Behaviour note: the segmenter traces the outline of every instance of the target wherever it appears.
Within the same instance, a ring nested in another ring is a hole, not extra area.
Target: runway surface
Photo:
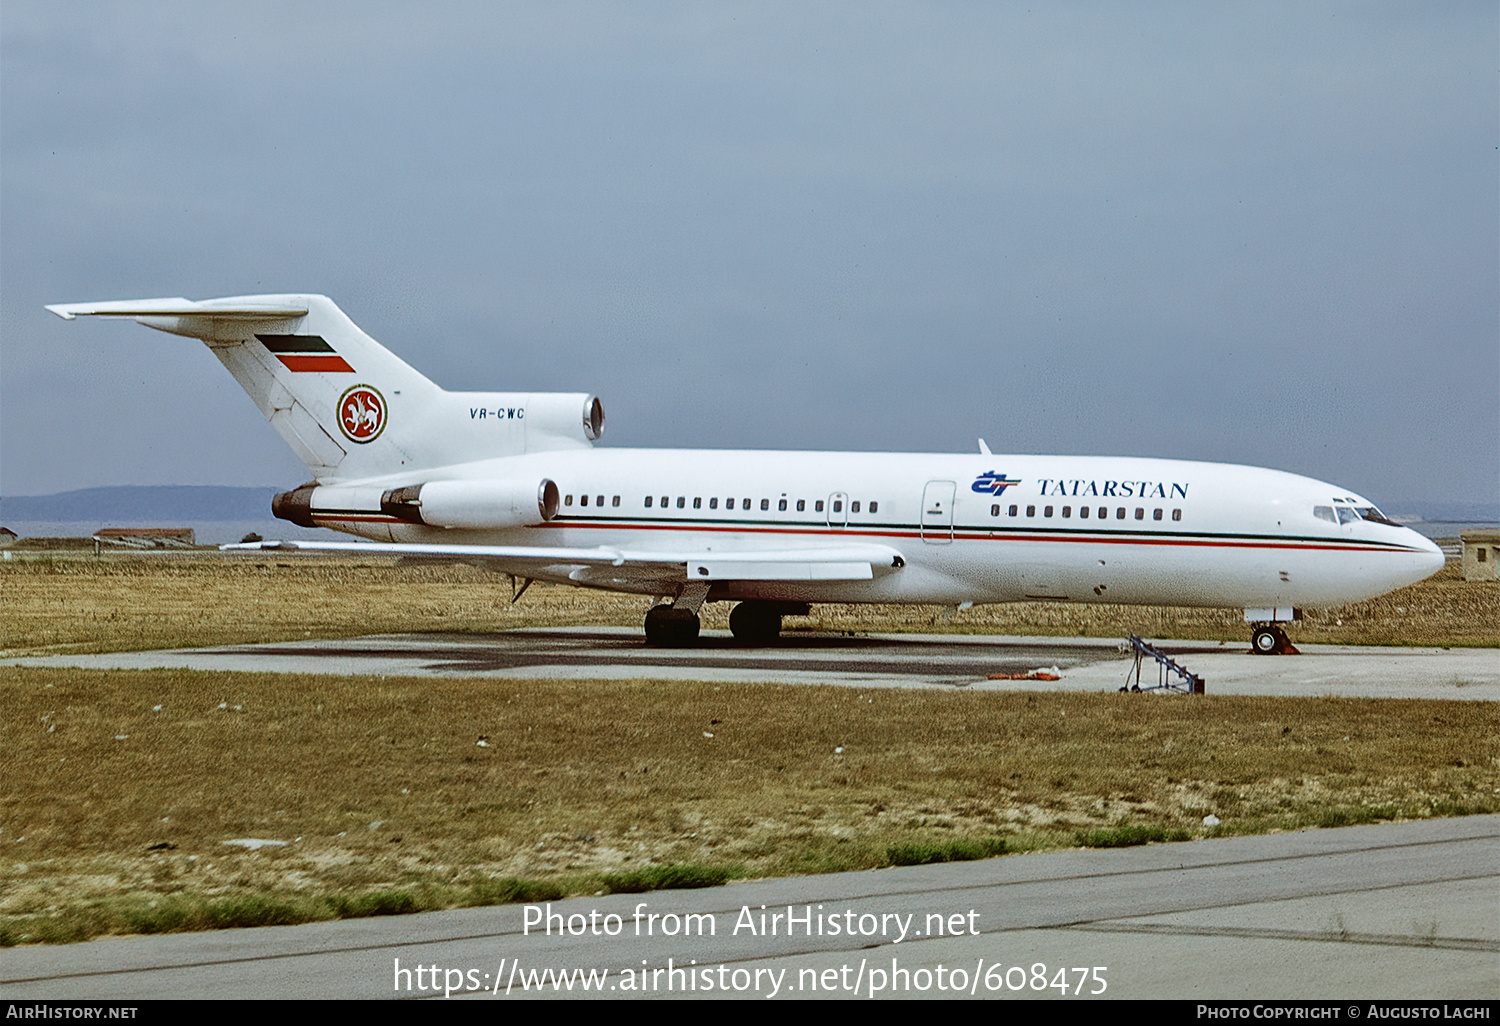
[[[1100,639],[930,635],[788,634],[775,646],[745,647],[726,634],[710,633],[696,649],[647,648],[639,631],[627,628],[570,627],[475,634],[393,635],[154,652],[43,656],[3,660],[8,665],[133,669],[158,667],[362,675],[466,676],[573,679],[665,678],[741,682],[760,681],[902,687],[1111,691],[1123,686],[1132,661],[1119,641]],[[1300,656],[1255,656],[1244,643],[1161,642],[1156,643],[1207,682],[1208,693],[1364,697],[1407,697],[1500,700],[1500,649],[1440,649],[1305,645]],[[991,676],[1040,670],[1056,671],[1061,681],[992,680]],[[1158,683],[1156,666],[1147,661],[1142,685]]]
[[[1500,996],[1500,815],[1103,850],[1018,855],[978,862],[743,883],[707,890],[587,897],[541,906],[512,906],[211,934],[108,939],[74,945],[0,950],[0,994],[9,999],[288,998],[414,998],[502,1000],[524,997],[888,997],[1294,999],[1495,999]]]

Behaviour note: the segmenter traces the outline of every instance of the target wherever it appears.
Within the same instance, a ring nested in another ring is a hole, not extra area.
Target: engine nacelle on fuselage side
[[[551,478],[516,480],[448,480],[391,488],[376,486],[321,486],[311,483],[273,497],[272,514],[301,526],[342,528],[348,522],[375,519],[444,528],[477,529],[502,529],[532,526],[550,521],[558,512],[559,490]]]
[[[543,479],[538,483],[527,481],[476,480],[439,481],[385,491],[381,496],[380,511],[410,523],[443,528],[500,529],[538,525],[554,518],[560,505],[557,484],[549,479]]]

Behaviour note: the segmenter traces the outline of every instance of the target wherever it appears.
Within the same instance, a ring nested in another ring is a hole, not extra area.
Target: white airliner
[[[657,596],[644,622],[649,644],[695,644],[703,602],[736,601],[730,628],[743,641],[768,641],[780,632],[782,615],[806,614],[811,603],[906,603],[957,606],[1020,600],[1244,608],[1256,653],[1289,649],[1281,623],[1298,618],[1300,609],[1360,601],[1421,580],[1442,568],[1444,557],[1433,542],[1386,519],[1371,502],[1331,484],[1263,468],[1139,458],[997,455],[983,443],[970,455],[686,450],[595,449],[605,419],[600,401],[590,394],[445,392],[366,335],[328,298],[315,295],[267,295],[195,301],[177,298],[48,306],[61,317],[114,316],[206,342],[308,467],[314,480],[275,497],[272,509],[282,520],[364,536],[369,542],[265,543],[314,550],[347,549],[480,560],[515,577]]]

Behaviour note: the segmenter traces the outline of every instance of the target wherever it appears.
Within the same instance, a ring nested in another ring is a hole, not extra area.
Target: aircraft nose
[[[1408,540],[1414,548],[1413,561],[1421,575],[1417,580],[1425,579],[1443,569],[1446,563],[1446,557],[1440,548],[1431,540],[1417,532],[1407,528]]]

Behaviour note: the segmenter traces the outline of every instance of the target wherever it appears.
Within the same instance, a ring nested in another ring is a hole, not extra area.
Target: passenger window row
[[[723,500],[723,509],[731,511],[737,508],[748,511],[756,507],[750,497],[739,499],[728,497]],[[784,497],[777,500],[777,512],[787,512],[791,504],[789,499]],[[710,497],[706,500],[708,509],[717,511],[720,507],[720,498]],[[799,498],[794,504],[796,512],[806,512],[809,501]],[[760,498],[758,504],[759,511],[770,511],[772,499]],[[672,496],[659,496],[659,507],[663,509],[671,508]],[[676,496],[674,505],[679,509],[687,508],[688,496]],[[812,506],[813,512],[822,513],[825,509],[825,500],[813,500]],[[692,497],[691,509],[703,509],[705,500],[701,497]],[[651,508],[658,503],[657,497],[648,495],[644,499],[644,507]],[[849,504],[850,513],[861,513],[862,501],[855,501]],[[834,500],[832,512],[843,512],[844,500]],[[873,514],[878,512],[878,501],[869,501],[868,512]]]
[[[1110,519],[1111,507],[1080,506],[1075,510],[1079,519]],[[1039,508],[1041,518],[1052,518],[1058,513],[1064,519],[1073,518],[1075,507],[1047,505]],[[740,509],[749,511],[756,507],[753,499],[728,497],[723,500],[725,511]],[[991,517],[1001,517],[1003,508],[1009,518],[1021,517],[1021,506],[993,504],[990,509]],[[577,504],[582,507],[592,506],[603,508],[606,504],[606,496],[584,494],[577,497]],[[1131,516],[1128,507],[1115,507],[1113,511],[1115,520],[1125,520]],[[1327,507],[1316,507],[1313,513],[1321,518],[1332,520],[1333,510]],[[1036,518],[1039,514],[1037,505],[1026,505],[1024,514],[1025,518]],[[1146,520],[1146,507],[1134,507],[1133,520]],[[863,503],[856,499],[849,503],[850,514],[861,513]],[[676,496],[675,508],[688,509],[688,496]],[[1155,507],[1151,512],[1151,520],[1158,521],[1164,520],[1164,509]],[[691,497],[691,509],[704,509],[704,497]],[[708,497],[707,508],[714,511],[720,509],[720,498]],[[668,509],[673,505],[671,496],[660,496],[659,508]],[[643,506],[650,509],[658,504],[658,497],[646,495]],[[842,498],[832,501],[832,513],[842,513],[844,505]],[[772,500],[762,497],[758,503],[759,510],[769,512]],[[777,512],[787,512],[790,500],[782,498],[777,501]],[[806,512],[807,500],[798,498],[795,502],[795,512]],[[825,500],[813,500],[813,512],[824,513]],[[1182,509],[1173,508],[1170,513],[1172,521],[1181,521]],[[621,495],[609,496],[609,506],[621,506]],[[563,506],[574,506],[575,496],[570,493],[564,497]],[[878,501],[869,501],[868,513],[878,513]]]
[[[723,509],[728,510],[740,509],[749,511],[754,508],[754,501],[748,497],[737,499],[729,496],[723,500]],[[649,496],[644,497],[644,507],[651,508],[658,505],[662,509],[669,509],[673,504],[672,496]],[[606,505],[606,495],[591,496],[584,494],[577,497],[577,505],[602,507]],[[674,506],[679,509],[688,509],[689,497],[677,495]],[[696,510],[705,508],[705,499],[701,497],[691,497],[691,508]],[[709,497],[706,501],[708,510],[718,510],[720,506],[720,497]],[[772,499],[760,498],[758,505],[759,510],[770,512]],[[856,514],[862,511],[863,501],[857,500],[849,503],[849,511]],[[777,512],[789,511],[789,500],[781,497],[777,502]],[[808,504],[806,499],[797,499],[795,503],[795,512],[805,512]],[[813,502],[813,512],[822,513],[825,509],[825,501],[820,499]],[[844,510],[844,500],[833,500],[832,511],[838,513]],[[568,508],[575,504],[575,496],[571,493],[564,496],[563,505]],[[621,495],[610,496],[609,506],[616,507],[621,506]],[[878,513],[879,501],[868,501],[868,513]]]
[[[1088,519],[1092,516],[1100,520],[1107,520],[1110,516],[1110,508],[1103,506],[1095,507],[1081,506],[1076,509],[1079,519]],[[1125,520],[1130,515],[1127,507],[1114,507],[1114,519]],[[1047,505],[1042,508],[1041,517],[1051,519],[1058,510],[1052,505]],[[1134,507],[1133,520],[1146,520],[1146,507]],[[1066,520],[1074,515],[1074,506],[1061,506],[1060,514]],[[1165,511],[1161,508],[1154,508],[1151,512],[1151,520],[1158,521],[1163,520]],[[1026,505],[1024,516],[1028,518],[1036,518],[1038,507],[1034,505]],[[1021,515],[1019,505],[1010,504],[1006,515],[1013,518]],[[1181,508],[1173,508],[1171,512],[1171,520],[1180,522],[1182,513]],[[1002,505],[993,504],[990,511],[992,517],[1001,517]]]

